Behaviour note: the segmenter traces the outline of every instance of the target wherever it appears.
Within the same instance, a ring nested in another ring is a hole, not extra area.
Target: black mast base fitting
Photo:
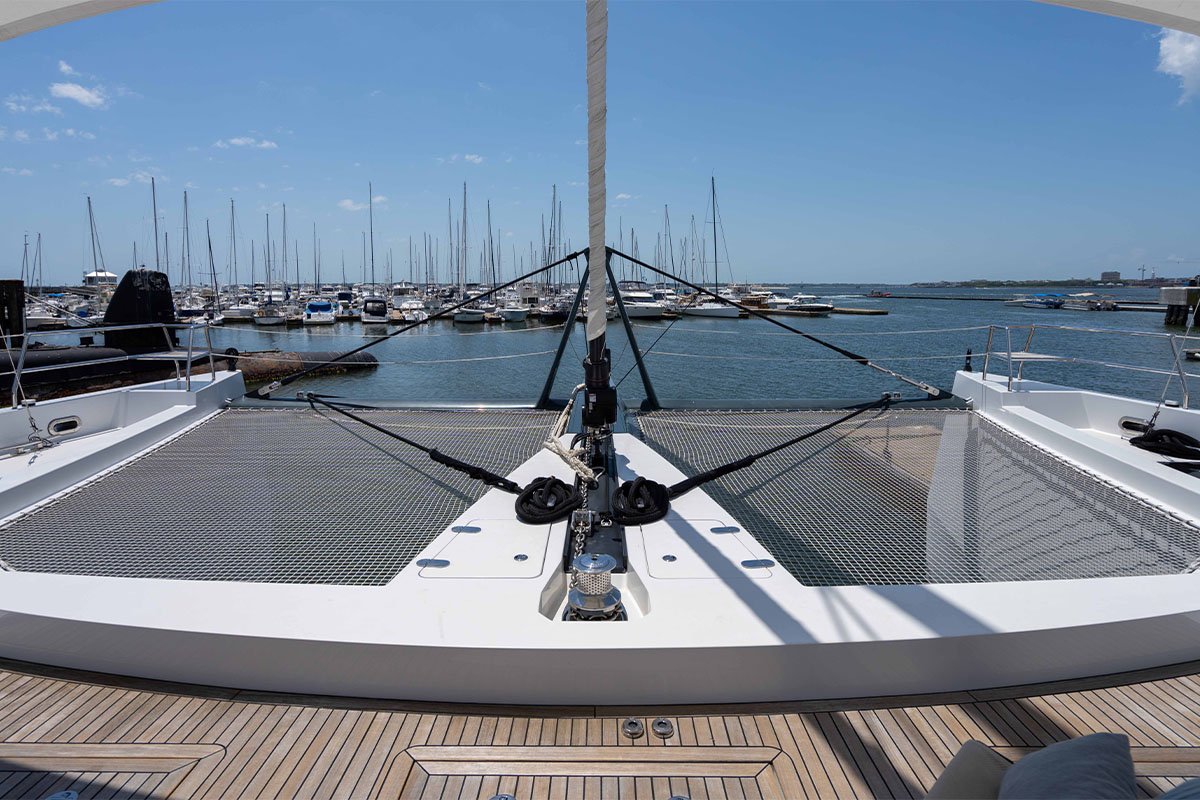
[[[582,413],[582,421],[585,426],[592,428],[599,428],[615,423],[617,418],[617,396],[616,389],[610,385],[610,373],[611,355],[609,349],[604,349],[601,358],[596,358],[594,352],[585,358],[583,364],[585,372],[585,401]]]

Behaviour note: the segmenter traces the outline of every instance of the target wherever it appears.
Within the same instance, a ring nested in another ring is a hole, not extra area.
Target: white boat
[[[258,305],[252,302],[249,296],[238,296],[235,302],[224,309],[224,315],[228,321],[251,321],[258,310]]]
[[[363,297],[360,309],[359,320],[364,324],[387,324],[389,320],[387,301],[382,297],[375,295]]]
[[[309,299],[305,307],[303,321],[304,326],[332,325],[336,322],[336,318],[333,303],[325,298],[317,297]]]
[[[499,308],[498,312],[503,318],[505,322],[518,322],[527,320],[529,308],[525,306],[515,305],[506,305]]]
[[[287,316],[282,306],[271,304],[263,304],[257,311],[253,317],[255,325],[262,326],[274,326],[285,325],[287,321]]]
[[[453,322],[458,323],[471,324],[482,323],[487,312],[483,309],[466,306],[456,310],[453,314]]]
[[[655,300],[652,294],[646,291],[634,290],[627,291],[621,290],[621,299],[629,319],[646,319],[657,320],[662,318],[665,309],[662,304]]]
[[[738,307],[716,302],[700,302],[689,304],[685,304],[680,307],[680,313],[689,316],[723,318],[739,318],[739,311]]]
[[[426,305],[423,301],[418,298],[411,297],[402,302],[398,310],[401,314],[404,322],[419,322],[429,318],[429,314]]]
[[[1111,295],[1098,296],[1090,292],[1069,295],[1065,300],[1061,308],[1077,311],[1113,311],[1118,310],[1117,304]]]

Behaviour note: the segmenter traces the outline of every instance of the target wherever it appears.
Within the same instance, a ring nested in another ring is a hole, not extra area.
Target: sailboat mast
[[[206,233],[208,254],[210,263],[210,271],[214,295],[213,303],[215,311],[219,313],[221,309],[220,302],[220,293],[215,268],[215,263],[213,255],[209,220],[206,219]]]
[[[714,246],[714,292],[719,294],[718,266],[717,243],[717,211],[715,191],[715,175],[712,178],[712,201],[713,223],[714,238],[713,242]]]
[[[588,352],[584,364],[587,401],[582,414],[585,426],[603,428],[617,420],[616,393],[610,382],[610,358],[606,346],[606,274],[607,258],[605,238],[606,189],[605,180],[606,136],[606,52],[608,21],[606,0],[586,0],[586,25],[587,127],[588,170],[589,296],[586,329]],[[561,225],[561,206],[558,210]]]
[[[281,273],[282,287],[285,300],[289,299],[289,295],[286,284],[288,275],[287,272],[287,260],[286,237],[287,230],[286,225],[286,204],[282,205],[282,223],[281,246],[282,253],[281,266]]]
[[[460,287],[460,291],[463,290],[463,278],[466,267],[468,263],[467,258],[468,249],[467,240],[467,185],[464,180],[463,197],[463,213],[461,223],[461,249],[459,265]]]
[[[185,261],[184,268],[186,272],[186,277],[185,282],[189,288],[192,284],[192,276],[190,258],[190,226],[188,212],[188,197],[186,189],[184,195],[184,226],[185,228],[184,239]]]
[[[98,272],[98,265],[96,239],[94,218],[91,199],[88,195],[87,201],[92,250],[93,254],[93,268],[94,272]]]
[[[156,199],[155,179],[152,175],[151,179],[152,193],[152,208],[154,219],[154,232],[156,260],[156,270],[160,270],[158,231],[158,223]]]
[[[371,274],[372,292],[377,293],[375,282],[374,248],[373,237],[373,190],[372,185],[369,181],[369,217],[370,239],[370,258]]]
[[[238,279],[236,255],[236,227],[234,205],[233,199],[231,197],[231,227],[230,236],[231,258],[231,263],[233,275],[233,283],[235,287],[235,294],[238,283]]]

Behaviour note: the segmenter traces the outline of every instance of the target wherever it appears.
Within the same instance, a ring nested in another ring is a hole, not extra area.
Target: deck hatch
[[[1200,554],[1200,529],[1104,482],[972,412],[960,410],[883,410],[867,414],[705,486],[705,490],[794,576],[808,585],[873,585],[1015,581],[1171,574],[1183,572]],[[717,411],[673,410],[641,413],[637,421],[645,441],[689,475],[779,443],[844,414],[840,411]]]
[[[390,580],[487,489],[483,484],[431,462],[426,456],[365,427],[305,410],[230,410],[223,412],[180,437],[0,528],[0,558],[14,570],[137,578],[357,585],[383,585]],[[451,454],[466,454],[503,476],[536,453],[556,417],[554,412],[491,409],[460,411],[387,410],[357,412],[376,423]]]

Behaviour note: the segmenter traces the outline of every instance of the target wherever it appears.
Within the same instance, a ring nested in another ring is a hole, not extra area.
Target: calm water
[[[895,389],[912,398],[921,392],[760,319],[711,319],[684,317],[676,321],[636,324],[634,334],[643,349],[652,348],[646,362],[659,399],[862,398]],[[487,400],[532,401],[539,395],[563,329],[539,324],[456,326],[448,322],[435,322],[379,344],[370,350],[382,363],[377,369],[312,379],[290,388],[365,400]],[[888,316],[833,315],[827,318],[779,318],[788,324],[867,357],[898,372],[949,389],[969,347],[978,355],[986,349],[987,330],[977,326],[1043,324],[1160,333],[1183,330],[1164,326],[1162,313],[1041,310],[1005,306],[1000,302],[862,297],[863,287],[818,290],[839,306],[887,309]],[[1169,344],[1163,339],[1080,333],[1038,329],[1031,350],[1162,368],[1173,366]],[[230,326],[214,331],[214,345],[240,350],[346,350],[363,342],[363,328],[355,322],[329,327],[268,332],[251,326]],[[1026,367],[1026,376],[1080,387],[1157,399],[1165,384],[1164,376],[1070,364],[1040,364]],[[608,328],[614,375],[626,404],[637,404],[645,394],[619,320]],[[575,323],[555,388],[555,396],[564,396],[582,377],[585,326]],[[896,294],[1011,298],[1012,289],[958,290],[895,288]],[[1157,289],[1113,289],[1119,301],[1157,303]],[[1015,345],[1028,333],[1013,332]],[[1173,383],[1169,397],[1178,397],[1178,386]],[[983,359],[977,355],[973,365],[980,370]],[[1005,370],[1002,361],[991,368]]]

